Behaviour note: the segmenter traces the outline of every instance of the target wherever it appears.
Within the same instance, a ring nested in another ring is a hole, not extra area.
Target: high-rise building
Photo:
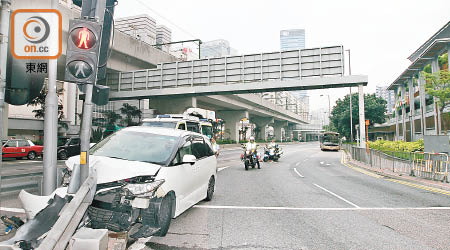
[[[387,113],[392,113],[393,107],[395,103],[394,91],[392,90],[388,90],[387,87],[379,86],[377,86],[376,89],[376,96],[384,99],[387,103],[386,107],[387,109]]]
[[[233,56],[238,54],[236,50],[234,48],[230,47],[230,45],[228,41],[223,39],[212,40],[214,41],[203,42],[201,45],[201,58],[209,58],[227,56]]]
[[[116,19],[115,22],[116,29],[124,33],[144,42],[148,44],[152,45],[156,44],[157,28],[155,19],[145,14],[142,15],[132,16],[121,18]]]
[[[156,44],[163,44],[170,43],[171,41],[171,30],[165,26],[163,25],[157,25],[156,30]],[[159,47],[161,48],[160,49],[168,53],[169,53],[170,47],[170,45],[163,45]]]
[[[280,47],[281,51],[294,50],[299,50],[305,48],[305,29],[291,29],[287,30],[280,30]],[[306,112],[309,112],[309,98],[308,94],[306,90],[302,90],[298,91],[293,91],[292,94],[301,101],[304,105]]]
[[[292,29],[288,30],[281,30],[280,33],[280,45],[281,51],[292,50],[304,49],[305,47],[305,30],[303,29]]]

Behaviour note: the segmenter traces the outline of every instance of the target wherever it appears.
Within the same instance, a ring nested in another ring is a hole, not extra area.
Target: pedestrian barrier
[[[412,167],[412,175],[417,175],[428,178],[434,180],[439,180],[448,182],[448,172],[449,158],[448,154],[442,153],[429,153],[417,152],[419,153],[414,153],[414,157]]]
[[[448,182],[449,160],[448,154],[442,153],[416,152],[384,152],[372,149],[361,148],[348,144],[343,144],[342,148],[348,152],[353,160],[359,161],[378,169],[383,170],[387,170],[396,173],[407,175],[415,176],[423,178]]]

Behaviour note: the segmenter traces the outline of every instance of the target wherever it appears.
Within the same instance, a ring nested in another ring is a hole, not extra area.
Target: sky
[[[298,0],[228,0],[224,1],[210,0],[167,0],[163,1],[147,0],[119,0],[115,13],[115,18],[141,14],[147,14],[155,18],[158,24],[163,24],[172,29],[172,41],[199,38],[203,41],[225,39],[241,54],[280,51],[279,31],[283,29],[305,28],[306,32],[306,48],[325,46],[343,45],[345,49],[351,49],[351,74],[369,75],[369,85],[363,90],[367,93],[374,93],[376,85],[386,86],[393,82],[411,63],[406,58],[450,20],[450,0],[408,0],[373,1],[351,0],[308,1]],[[311,112],[328,112],[328,94],[333,107],[336,100],[349,93],[349,88],[309,91]],[[358,90],[354,87],[353,92]]]

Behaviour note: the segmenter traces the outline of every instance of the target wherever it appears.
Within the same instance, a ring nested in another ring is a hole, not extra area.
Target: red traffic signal
[[[97,39],[95,35],[89,28],[85,27],[80,27],[73,29],[71,33],[71,39],[75,46],[81,49],[90,49],[96,45]]]

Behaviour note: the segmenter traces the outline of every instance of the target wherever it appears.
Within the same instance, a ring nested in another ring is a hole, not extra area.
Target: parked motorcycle
[[[257,165],[259,170],[260,168],[259,157],[255,152],[255,150],[247,150],[245,146],[243,146],[244,152],[241,156],[241,161],[244,161],[245,170],[248,170],[250,167],[255,168]]]
[[[278,144],[272,147],[268,147],[267,144],[264,151],[263,161],[266,162],[270,160],[276,161],[280,158],[282,153],[283,153],[281,149]]]

